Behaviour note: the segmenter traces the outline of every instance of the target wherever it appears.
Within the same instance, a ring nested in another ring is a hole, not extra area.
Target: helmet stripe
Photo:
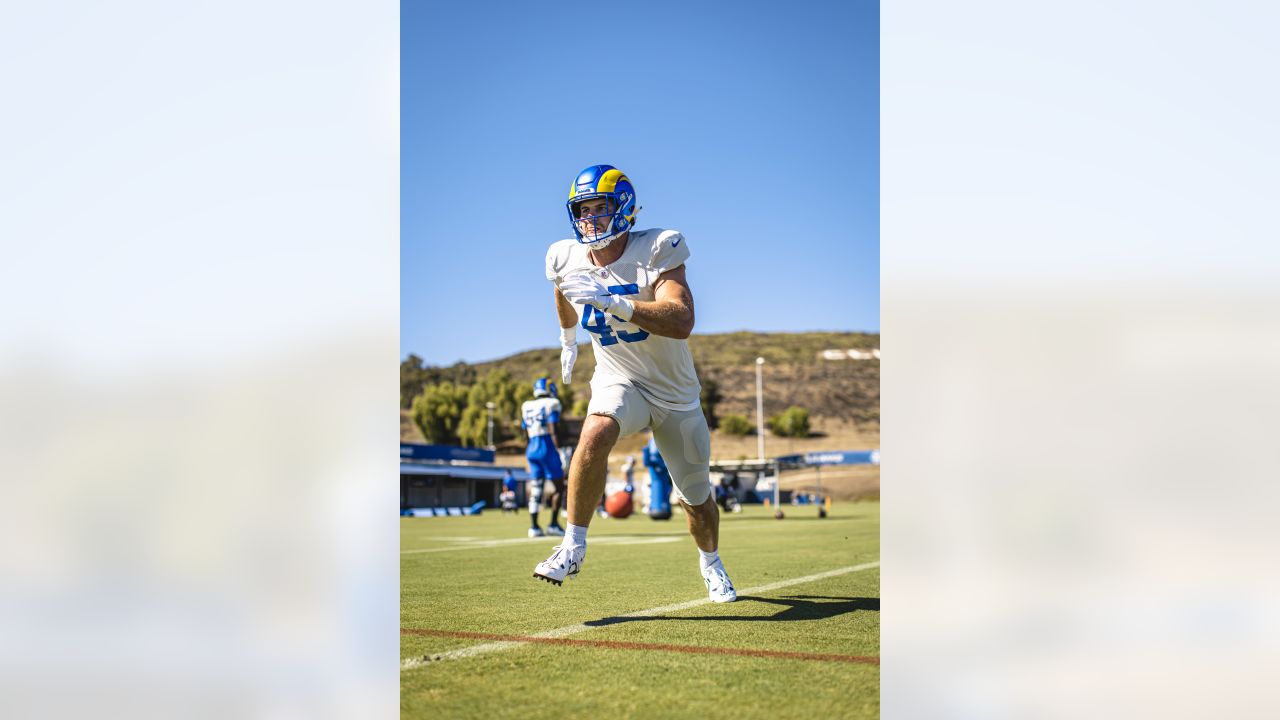
[[[596,192],[611,193],[615,191],[617,183],[621,180],[626,180],[626,176],[619,170],[615,168],[607,171],[603,174],[597,183]]]

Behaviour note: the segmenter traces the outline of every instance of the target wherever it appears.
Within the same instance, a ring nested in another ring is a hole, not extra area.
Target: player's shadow
[[[859,611],[879,612],[879,598],[795,595],[778,598],[770,598],[754,596],[739,596],[736,602],[758,602],[782,606],[786,608],[773,615],[764,616],[754,615],[725,615],[671,616],[641,616],[637,617],[617,616],[584,622],[589,627],[599,627],[638,621],[753,621],[776,622],[821,620]]]
[[[816,505],[786,505],[784,511],[785,517],[781,522],[803,521],[820,521],[827,524],[846,522],[863,521],[865,518],[853,517],[830,517],[822,518],[817,515]],[[770,514],[765,516],[734,516],[730,518],[730,522],[751,522],[755,521],[780,522]]]

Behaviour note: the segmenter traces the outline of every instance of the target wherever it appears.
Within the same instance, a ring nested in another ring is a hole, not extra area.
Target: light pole
[[[764,426],[762,392],[762,367],[766,360],[762,357],[756,357],[757,420],[758,459],[762,461],[765,459],[764,450]]]
[[[488,446],[491,450],[494,446],[493,441],[493,430],[494,426],[493,415],[493,411],[496,406],[494,402],[490,401],[485,403],[488,415],[487,432],[488,430]]]

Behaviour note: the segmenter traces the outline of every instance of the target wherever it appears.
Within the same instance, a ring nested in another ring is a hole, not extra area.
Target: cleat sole
[[[535,573],[534,572],[533,577],[539,579],[544,580],[548,582],[557,586],[561,586],[563,582]]]

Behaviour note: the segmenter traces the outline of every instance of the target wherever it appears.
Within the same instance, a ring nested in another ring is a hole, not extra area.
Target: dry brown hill
[[[717,415],[740,414],[755,422],[755,357],[764,357],[763,392],[766,416],[776,414],[795,404],[811,412],[811,436],[807,438],[784,438],[766,435],[765,456],[828,450],[870,449],[879,447],[879,360],[822,360],[819,355],[824,349],[870,349],[879,347],[879,334],[858,333],[738,333],[692,336],[689,342],[703,384],[715,383],[722,397],[716,408]],[[493,369],[508,371],[513,378],[558,377],[559,349],[547,348],[527,351],[493,361],[471,365],[459,364],[447,369],[455,378],[482,377]],[[821,470],[820,485],[836,499],[879,498],[879,466],[857,466]],[[757,456],[756,436],[738,437],[712,431],[712,458],[724,461]],[[592,350],[583,343],[575,372],[574,390],[585,395],[595,362]],[[620,440],[610,458],[610,471],[616,473],[627,454],[638,455],[644,442],[643,433]],[[499,448],[498,464],[524,466],[523,446],[514,439]],[[784,473],[782,488],[808,487],[819,479],[813,469]],[[401,410],[401,440],[412,442],[424,441],[405,409]]]
[[[764,357],[764,400],[766,416],[776,414],[794,404],[807,408],[813,417],[879,427],[879,360],[821,360],[818,354],[827,349],[870,349],[879,347],[879,334],[836,332],[780,333],[739,332],[723,334],[695,335],[688,340],[702,381],[715,381],[723,398],[716,411],[720,415],[735,413],[755,417],[755,357]],[[527,351],[504,358],[472,365],[478,377],[493,369],[505,370],[516,378],[559,377],[559,351],[555,347]],[[575,371],[575,391],[585,392],[596,362],[588,343],[582,343]]]

